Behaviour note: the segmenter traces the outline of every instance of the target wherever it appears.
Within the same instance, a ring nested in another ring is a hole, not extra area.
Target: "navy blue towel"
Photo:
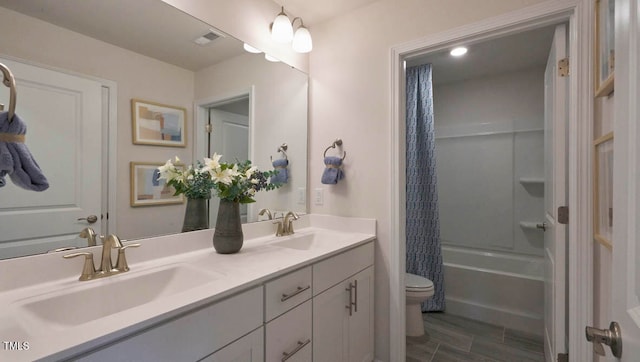
[[[0,112],[0,188],[6,184],[5,176],[8,175],[14,184],[24,189],[35,191],[43,191],[48,189],[49,185],[46,178],[24,142],[23,138],[26,133],[26,125],[15,113],[12,122],[8,122],[8,112]]]
[[[288,159],[279,159],[272,162],[274,168],[277,173],[270,178],[270,182],[273,183],[286,184],[288,181],[288,171],[287,167],[289,162],[288,163]]]
[[[344,179],[344,174],[341,167],[342,165],[342,158],[333,156],[329,157],[325,157],[324,162],[326,166],[325,170],[323,172],[321,180],[322,184],[337,184],[339,180]]]

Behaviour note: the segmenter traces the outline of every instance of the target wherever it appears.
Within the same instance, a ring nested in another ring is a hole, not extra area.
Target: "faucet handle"
[[[127,248],[134,247],[139,247],[142,245],[138,243],[131,243],[133,244],[129,244],[119,247],[118,250],[118,254],[116,264],[116,269],[121,272],[125,272],[130,270],[127,263],[125,251]]]
[[[283,236],[284,234],[284,225],[283,220],[277,220],[272,222],[273,224],[277,224],[277,227],[276,236]]]
[[[82,272],[79,278],[80,281],[84,281],[89,280],[94,278],[96,272],[94,263],[93,258],[93,253],[89,252],[80,252],[64,255],[63,258],[68,259],[77,257],[81,256],[85,256],[85,260]]]

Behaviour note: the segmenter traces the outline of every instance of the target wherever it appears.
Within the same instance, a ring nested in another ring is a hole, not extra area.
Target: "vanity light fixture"
[[[280,12],[275,19],[272,24],[271,31],[272,38],[277,42],[282,43],[289,43],[293,38],[293,28],[291,23],[288,17],[284,11],[284,7],[282,7]]]
[[[313,46],[312,43],[312,39],[310,33],[303,23],[302,18],[296,17],[292,22],[292,26],[298,18],[300,22],[300,26],[296,31],[293,38],[292,45],[293,50],[299,53],[307,53],[311,51]]]
[[[265,53],[265,59],[271,62],[279,62],[280,60],[272,56],[269,56],[271,55]]]
[[[461,56],[467,53],[468,49],[465,47],[456,47],[450,51],[450,55],[457,57]]]
[[[302,53],[309,53],[313,48],[311,35],[308,29],[304,26],[303,21],[299,16],[290,21],[284,10],[283,6],[271,26],[271,33],[272,37],[276,42],[283,43],[287,43],[292,42],[292,47],[295,52]],[[294,34],[293,30],[296,20],[299,20],[300,24]]]
[[[246,43],[244,43],[243,47],[245,51],[249,52],[250,53],[258,54],[262,52],[259,49],[255,48],[250,45]]]

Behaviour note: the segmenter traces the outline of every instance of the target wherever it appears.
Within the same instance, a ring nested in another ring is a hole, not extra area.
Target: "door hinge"
[[[565,77],[569,75],[569,58],[565,58],[558,61],[558,73],[560,77]]]
[[[559,208],[558,206],[557,217],[557,221],[561,224],[568,224],[569,222],[569,210],[568,206],[560,206]]]
[[[569,362],[569,360],[568,353],[558,353],[557,360],[557,362]]]
[[[213,129],[213,126],[210,124],[206,124],[205,127],[205,132],[208,133],[212,133]]]

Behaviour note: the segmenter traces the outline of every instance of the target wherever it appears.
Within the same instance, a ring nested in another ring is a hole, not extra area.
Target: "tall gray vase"
[[[230,254],[238,252],[241,248],[243,244],[243,236],[239,203],[225,200],[220,200],[213,240],[213,245],[216,251],[221,254]]]
[[[209,222],[207,202],[208,199],[202,198],[188,198],[185,213],[182,230],[184,232],[206,229],[210,228],[209,227]]]

